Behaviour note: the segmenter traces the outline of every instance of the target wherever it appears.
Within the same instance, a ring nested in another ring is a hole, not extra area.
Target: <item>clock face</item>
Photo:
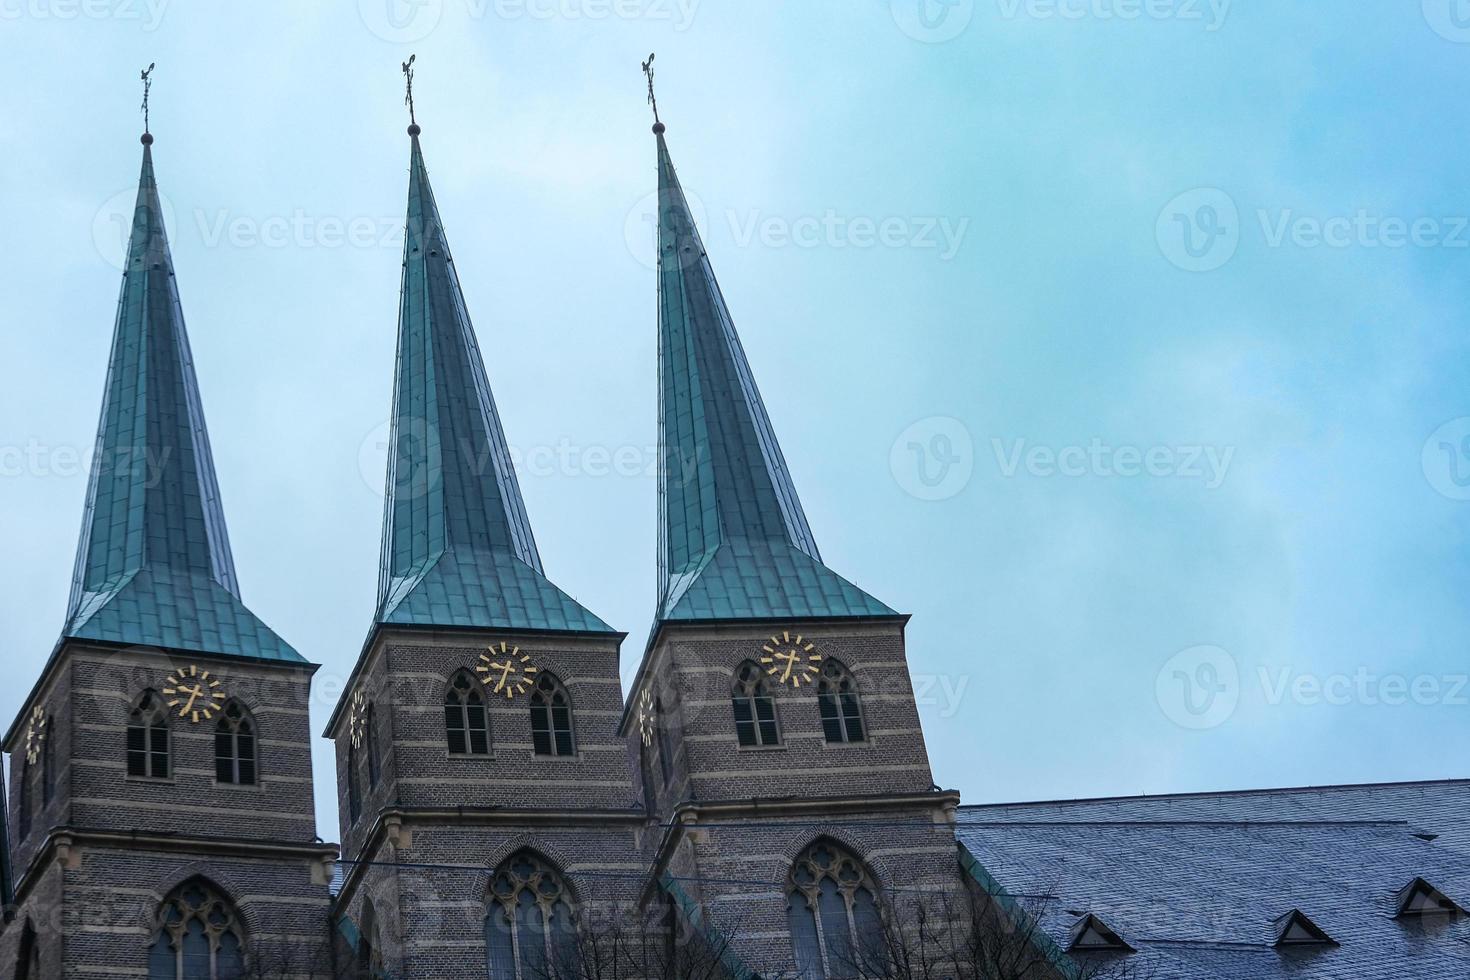
[[[532,664],[529,655],[520,653],[519,648],[502,641],[498,646],[491,646],[487,652],[479,656],[480,662],[475,668],[482,676],[482,681],[493,693],[502,694],[508,699],[525,694],[535,682],[538,668]]]
[[[26,757],[29,763],[34,764],[38,762],[47,733],[47,717],[43,707],[35,705],[30,713],[25,742],[26,748]]]
[[[195,664],[176,671],[168,677],[162,692],[168,699],[167,706],[177,710],[178,717],[195,723],[209,719],[222,708],[226,697],[219,680]]]
[[[650,691],[645,690],[641,698],[638,715],[640,729],[644,745],[652,747],[656,723],[656,711],[653,697]]]
[[[814,645],[799,634],[794,635],[788,631],[771,637],[763,647],[761,663],[767,674],[779,684],[800,688],[804,684],[812,683],[819,677],[823,656],[815,651]]]
[[[354,694],[351,705],[350,724],[350,734],[351,742],[354,747],[360,748],[363,742],[366,719],[367,698],[365,691],[359,690]]]

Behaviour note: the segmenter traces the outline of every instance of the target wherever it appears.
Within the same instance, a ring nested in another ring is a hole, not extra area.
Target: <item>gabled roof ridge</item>
[[[1028,807],[1086,805],[1113,803],[1269,796],[1382,789],[1399,789],[1458,786],[1470,788],[1470,779],[1446,779],[1440,780],[1346,784],[1331,784],[1319,786],[1277,787],[1215,791],[1196,791],[1175,793],[1126,795],[1098,797],[1065,798],[987,803],[964,804],[959,809],[963,811],[1006,809]]]
[[[1410,820],[1380,818],[1346,819],[1305,818],[1299,819],[1250,820],[1246,819],[1172,819],[1104,820],[1048,820],[964,821],[967,827],[1020,827],[1035,826],[1067,827],[1172,826],[1237,827],[1316,826],[1384,826],[1401,827],[1413,825]]]

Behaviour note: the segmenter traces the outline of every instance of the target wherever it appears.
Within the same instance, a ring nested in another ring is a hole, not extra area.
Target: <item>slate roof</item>
[[[1396,920],[1396,893],[1419,875],[1462,904],[1470,903],[1470,855],[1461,829],[1470,804],[1470,781],[961,807],[957,834],[964,848],[1007,895],[1040,915],[1042,928],[1061,948],[1080,916],[1096,914],[1138,952],[1116,960],[1137,976],[1161,980],[1388,980],[1470,977],[1470,919]],[[1297,908],[1340,945],[1276,950],[1274,922]]]
[[[294,662],[305,660],[242,604],[153,167],[150,137],[145,137],[143,160],[71,593],[63,637]]]
[[[511,458],[429,180],[418,134],[413,132],[412,149],[377,619],[378,623],[440,627],[473,627],[611,633],[613,629],[545,578]]]
[[[659,194],[658,252],[660,415],[660,465],[659,619],[669,621],[897,616],[896,612],[827,568],[822,560],[744,352],[659,128],[657,137]]]

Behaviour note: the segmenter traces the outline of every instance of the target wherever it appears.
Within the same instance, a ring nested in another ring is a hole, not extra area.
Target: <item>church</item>
[[[905,646],[906,616],[825,565],[673,164],[664,123],[654,125],[658,181],[659,585],[656,617],[641,647],[557,586],[537,547],[415,124],[409,126],[409,184],[376,615],[367,630],[344,693],[319,734],[307,712],[315,666],[242,601],[159,197],[152,133],[147,133],[66,622],[8,729],[0,977],[27,980],[294,978],[937,978],[1194,980],[1470,977],[1470,781],[975,806],[935,783],[909,675],[925,654]],[[312,738],[335,745],[338,828],[315,825]],[[622,655],[640,658],[630,690],[619,681]]]

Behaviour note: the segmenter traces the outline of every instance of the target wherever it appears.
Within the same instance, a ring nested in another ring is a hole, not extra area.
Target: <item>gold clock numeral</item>
[[[26,756],[29,763],[34,764],[39,761],[42,749],[47,733],[47,724],[48,720],[44,707],[37,705],[32,708],[26,735]]]
[[[656,712],[653,697],[651,691],[645,690],[640,701],[639,721],[642,738],[645,746],[651,747],[653,742],[656,720]]]
[[[360,689],[353,694],[350,718],[350,738],[353,748],[359,748],[363,745],[366,720],[367,696],[364,690]]]

